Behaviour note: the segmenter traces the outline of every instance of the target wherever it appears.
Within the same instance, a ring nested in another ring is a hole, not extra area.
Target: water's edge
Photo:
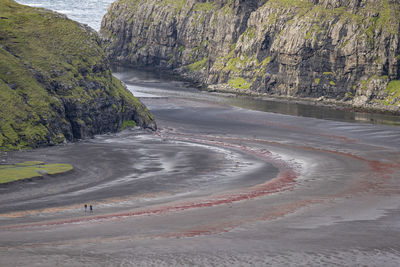
[[[151,79],[163,81],[163,86],[170,87],[167,91],[174,91],[182,94],[185,89],[191,94],[190,98],[211,98],[215,101],[237,107],[251,110],[283,114],[288,115],[321,119],[363,123],[378,124],[396,126],[400,126],[400,113],[394,113],[390,111],[378,110],[363,108],[357,108],[344,103],[321,100],[303,98],[283,97],[279,97],[262,94],[253,93],[251,94],[226,91],[211,91],[202,85],[185,78],[178,74],[166,69],[132,66],[124,66],[115,64],[113,67],[114,74],[129,85],[139,85],[143,86],[139,93],[147,93],[143,88],[153,86],[158,88],[157,82],[150,85],[149,81],[143,82],[140,77],[146,77],[146,79]],[[123,79],[121,74],[131,72],[138,76],[136,80],[132,82]],[[136,90],[131,90],[134,94],[139,92]],[[172,86],[168,82],[177,83]]]

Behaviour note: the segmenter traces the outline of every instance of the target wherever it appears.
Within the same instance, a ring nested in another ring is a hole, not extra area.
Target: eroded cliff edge
[[[156,125],[152,116],[144,105],[129,92],[119,80],[112,76],[108,61],[100,45],[100,40],[97,33],[89,28],[51,11],[20,5],[10,0],[0,0],[0,151],[48,145],[90,137],[96,134],[118,131],[128,126],[138,125],[147,128],[155,129]]]
[[[331,99],[357,106],[400,111],[400,47],[399,42],[400,2],[392,0],[297,0],[293,1],[279,0],[255,1],[230,0],[216,1],[186,0],[163,0],[159,1],[143,0],[117,0],[110,8],[103,19],[100,34],[109,58],[122,64],[154,66],[171,69],[180,73],[215,90],[231,90],[239,92],[255,92],[281,96]]]

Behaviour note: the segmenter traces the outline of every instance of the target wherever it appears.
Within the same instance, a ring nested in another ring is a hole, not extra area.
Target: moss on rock
[[[387,96],[384,101],[384,104],[389,105],[400,105],[400,80],[393,80],[389,82],[386,88],[386,90]]]
[[[239,89],[249,89],[251,85],[248,81],[243,78],[239,77],[235,77],[237,78],[230,79],[228,82],[228,84],[234,88]]]

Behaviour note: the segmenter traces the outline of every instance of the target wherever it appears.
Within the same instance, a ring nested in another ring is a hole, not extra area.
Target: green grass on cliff
[[[117,111],[123,112],[126,104],[137,108],[139,115],[151,119],[147,109],[129,92],[124,88],[120,81],[113,77],[111,71],[106,64],[106,57],[100,45],[100,41],[96,33],[73,21],[68,19],[64,16],[48,10],[20,5],[10,0],[0,0],[0,151],[28,148],[51,142],[56,143],[66,141],[62,129],[69,128],[69,122],[63,117],[64,99],[88,107],[94,103],[94,99],[119,99]],[[83,124],[89,123],[89,119],[79,118]],[[90,89],[86,86],[90,83],[94,86]],[[55,120],[58,126],[54,128]]]
[[[25,68],[20,60],[9,54],[4,49],[0,49],[0,150],[4,150],[14,148],[18,149],[27,147],[30,143],[34,143],[44,138],[48,132],[46,126],[41,123],[41,120],[46,120],[52,113],[50,105],[58,105],[55,101],[49,97],[44,88],[40,86],[31,73]]]
[[[246,79],[239,77],[231,79],[228,82],[228,84],[234,88],[238,89],[242,89],[245,90],[250,88],[251,84]]]
[[[191,71],[198,71],[206,67],[207,65],[208,58],[206,57],[203,58],[203,59],[193,63],[189,65],[188,66]]]
[[[379,1],[366,1],[365,5],[358,9],[356,14],[351,8],[345,6],[349,3],[342,3],[339,7],[333,7],[329,4],[325,6],[321,4],[315,6],[310,0],[268,0],[265,5],[278,8],[278,13],[286,11],[289,9],[297,10],[292,14],[294,15],[292,21],[298,21],[301,19],[313,22],[313,26],[310,28],[306,28],[304,33],[305,39],[309,39],[314,36],[315,40],[318,40],[315,35],[324,31],[324,22],[331,18],[337,18],[347,23],[350,22],[360,26],[365,30],[361,31],[364,35],[360,36],[367,39],[372,47],[374,44],[374,39],[380,31],[385,31],[393,34],[397,34],[399,30],[400,5],[398,1],[385,0]]]
[[[71,77],[77,72],[83,58],[88,59],[93,65],[99,56],[85,44],[86,38],[83,28],[77,31],[78,27],[76,23],[60,17],[55,13],[41,9],[36,9],[20,5],[10,0],[0,0],[0,131],[0,150],[19,149],[29,147],[42,141],[45,142],[46,137],[51,138],[46,121],[55,116],[54,110],[60,108],[61,104],[48,90],[43,84],[50,84],[52,80],[62,83],[68,83],[73,86]],[[90,59],[89,54],[95,57]],[[67,92],[56,92],[63,94]]]
[[[205,2],[203,3],[196,3],[193,9],[195,11],[200,11],[207,12],[213,10],[215,10],[217,7],[216,3],[210,2]]]
[[[44,174],[51,175],[59,174],[67,172],[73,170],[73,166],[69,164],[45,164],[39,161],[29,161],[27,162],[19,163],[11,165],[0,165],[0,184],[3,184],[26,179],[43,176]]]
[[[393,80],[389,82],[387,87],[386,90],[387,95],[388,95],[384,101],[384,104],[389,105],[400,105],[400,80]]]

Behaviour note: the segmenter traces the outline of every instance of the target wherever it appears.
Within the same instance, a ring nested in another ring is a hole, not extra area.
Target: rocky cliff
[[[398,0],[295,0],[291,1],[283,0],[250,1],[234,0],[213,1],[195,0],[117,0],[109,9],[102,23],[101,35],[108,57],[123,64],[149,65],[172,69],[182,74],[216,89],[227,89],[242,92],[256,92],[282,96],[323,98],[345,101],[354,105],[367,105],[400,110],[400,46],[399,42],[400,4]]]
[[[96,134],[118,131],[127,126],[138,125],[155,129],[154,120],[145,107],[113,76],[96,32],[61,15],[47,10],[22,6],[10,0],[0,0],[0,150],[17,149],[57,143],[90,137]]]

